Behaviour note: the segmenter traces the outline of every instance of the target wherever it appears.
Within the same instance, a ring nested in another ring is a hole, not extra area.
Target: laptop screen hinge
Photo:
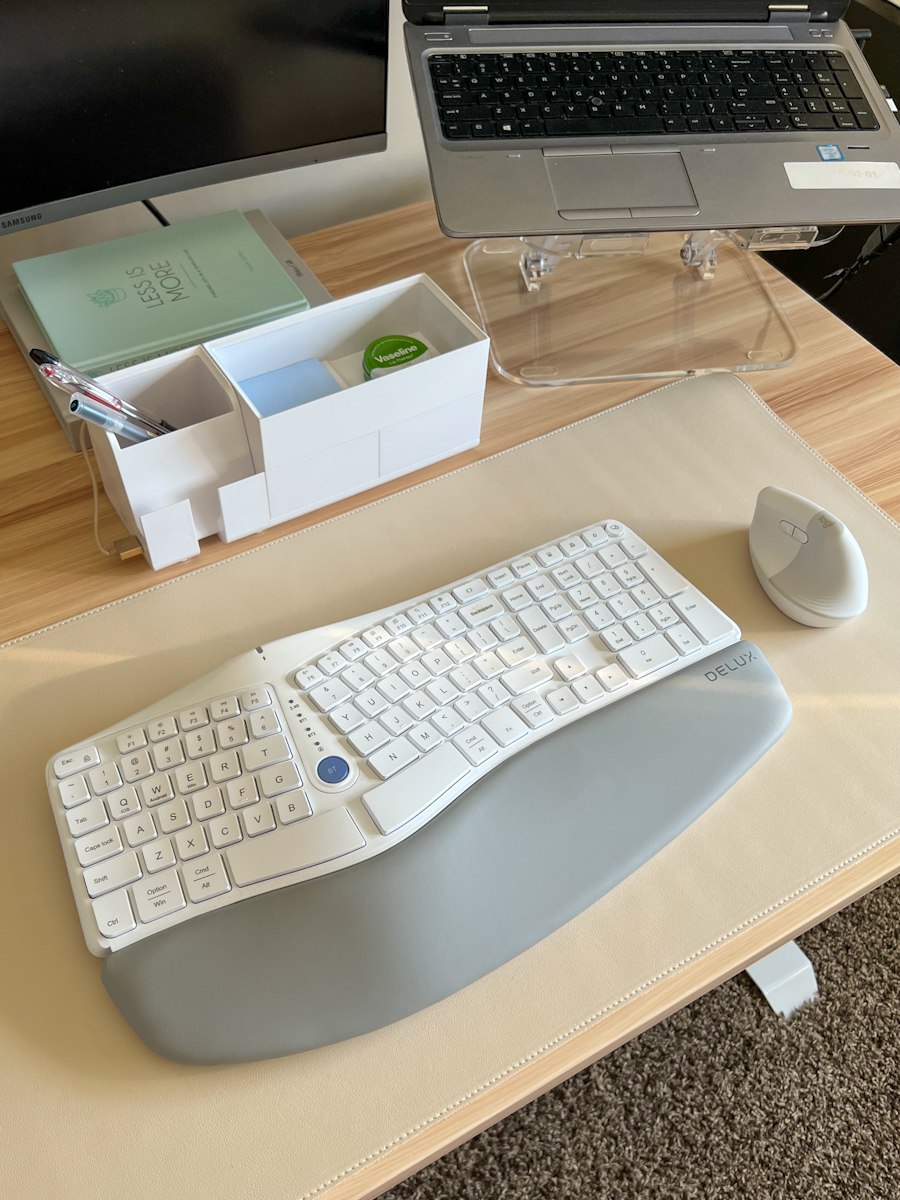
[[[446,5],[442,8],[445,25],[489,25],[489,11],[486,5]]]
[[[772,4],[768,5],[769,23],[810,23],[810,13],[808,5],[804,4]]]

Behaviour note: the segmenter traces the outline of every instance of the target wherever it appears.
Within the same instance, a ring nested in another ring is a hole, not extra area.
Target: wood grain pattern
[[[555,389],[525,389],[489,375],[481,445],[476,449],[230,546],[206,538],[200,557],[154,574],[141,557],[124,563],[101,557],[94,545],[91,530],[91,491],[83,461],[73,454],[7,330],[0,331],[0,531],[3,603],[0,613],[0,641],[15,637],[326,519],[640,395],[654,385],[639,380]],[[802,345],[792,366],[749,376],[752,386],[793,428],[888,511],[900,517],[900,424],[895,397],[900,390],[900,369],[766,264],[762,264],[767,279],[794,325]],[[300,254],[337,298],[423,270],[474,317],[475,313],[462,266],[464,243],[441,235],[430,201],[306,236],[293,242]],[[101,536],[107,546],[126,532],[105,498],[101,497]],[[634,321],[647,320],[647,313],[636,301]]]
[[[231,546],[207,538],[198,559],[154,574],[141,559],[124,563],[103,558],[94,547],[91,531],[91,490],[82,459],[74,455],[5,328],[0,338],[0,560],[3,602],[0,611],[0,641],[19,635],[263,543],[592,414],[649,390],[646,380],[556,389],[526,389],[489,376],[482,442],[477,449]],[[613,1012],[600,1021],[330,1188],[330,1200],[361,1200],[372,1197],[718,984],[757,958],[900,871],[900,844],[893,844],[852,865]],[[776,413],[889,513],[900,518],[900,369],[764,263],[763,272],[794,326],[802,346],[794,364],[779,371],[756,373],[749,381]],[[443,237],[428,202],[297,239],[294,246],[336,297],[424,270],[474,317],[462,266],[463,244]],[[101,534],[107,545],[125,531],[103,496]],[[636,305],[635,321],[648,315]]]

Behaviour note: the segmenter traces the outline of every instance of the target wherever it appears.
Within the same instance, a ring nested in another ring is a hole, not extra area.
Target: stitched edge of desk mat
[[[896,837],[900,829],[892,828],[836,864],[825,868],[765,907],[684,957],[664,968],[564,1031],[513,1062],[415,1124],[305,1193],[306,1197],[316,1196],[364,1166],[383,1156],[398,1145],[462,1106],[517,1070],[552,1050],[582,1030],[754,924]],[[41,633],[61,627],[175,583],[187,581],[216,567],[227,567],[230,563],[320,529],[336,521],[382,504],[387,500],[399,499],[418,489],[504,456],[520,447],[512,448],[363,507],[241,554],[102,606],[8,642],[7,647],[21,644]],[[763,412],[790,435],[791,441],[806,449],[812,461],[826,466],[832,476],[859,496],[882,518],[882,523],[894,529],[900,528],[894,521],[774,414],[743,380],[729,377],[741,385],[742,392],[756,400],[753,410]],[[611,416],[641,400],[656,396],[672,389],[690,387],[694,381],[682,379],[598,414],[525,443],[522,448],[552,438],[605,416]]]
[[[707,379],[715,376],[705,375],[679,379],[605,410],[437,476],[302,529],[162,582],[14,638],[0,644],[0,650],[25,642],[39,635],[130,602],[150,593],[173,586],[312,533],[339,521],[385,504],[396,498],[431,486],[441,481],[482,466],[532,445],[567,433],[590,422],[599,421],[636,403],[701,379]],[[890,525],[900,532],[900,524],[802,438],[766,404],[764,400],[739,376],[722,372],[742,387],[763,411],[813,457],[850,488]]]

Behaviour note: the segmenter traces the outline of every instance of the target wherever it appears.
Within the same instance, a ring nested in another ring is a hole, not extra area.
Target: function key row
[[[266,687],[255,687],[244,690],[240,696],[226,696],[183,711],[178,716],[170,715],[156,719],[144,727],[137,727],[119,734],[116,739],[119,753],[123,755],[146,748],[151,743],[162,743],[182,732],[187,732],[209,726],[211,721],[220,722],[271,704],[271,695]],[[59,781],[75,774],[100,765],[101,755],[96,747],[90,746],[59,756],[54,763],[54,773]]]

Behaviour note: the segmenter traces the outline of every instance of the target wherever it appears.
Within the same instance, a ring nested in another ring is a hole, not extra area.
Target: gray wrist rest
[[[222,1064],[282,1056],[364,1034],[438,1002],[518,955],[580,913],[663,848],[722,795],[781,736],[792,718],[789,698],[758,648],[746,640],[545,737],[498,767],[407,840],[369,861],[202,915],[113,953],[104,961],[103,985],[139,1037],[160,1056],[187,1064]]]

